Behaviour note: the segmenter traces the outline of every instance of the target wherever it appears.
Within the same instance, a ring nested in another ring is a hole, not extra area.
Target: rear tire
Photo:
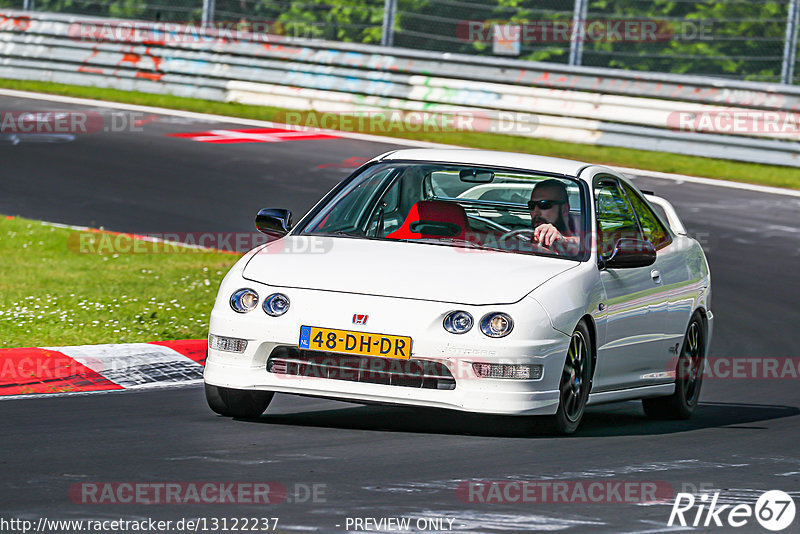
[[[588,329],[584,323],[580,322],[576,327],[572,335],[559,387],[560,391],[559,405],[556,414],[549,417],[549,429],[553,434],[564,435],[572,434],[578,427],[583,417],[591,386],[593,355],[593,349]]]
[[[211,385],[206,382],[205,387],[206,399],[210,408],[217,414],[228,417],[247,418],[255,418],[260,416],[266,409],[274,396],[273,392],[241,390]]]
[[[645,399],[641,400],[645,413],[648,417],[656,419],[689,419],[694,412],[698,402],[703,378],[703,370],[705,359],[705,333],[702,320],[696,313],[692,318],[687,329],[683,342],[681,352],[676,368],[676,390],[671,396]]]

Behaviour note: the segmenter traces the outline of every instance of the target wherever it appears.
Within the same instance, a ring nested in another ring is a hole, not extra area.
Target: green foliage
[[[146,0],[115,0],[107,2],[99,2],[95,0],[34,0],[34,6],[36,11],[60,12],[93,16],[149,20],[185,22],[198,20],[202,9],[202,0],[170,0],[166,2],[150,2]]]
[[[588,20],[616,20],[657,21],[663,38],[654,41],[589,41],[585,43],[582,64],[642,71],[709,75],[761,81],[779,81],[788,7],[788,1],[706,0],[691,1],[677,0],[589,0]],[[497,23],[537,24],[548,21],[571,21],[575,0],[397,0],[394,46],[436,51],[492,56],[491,27]],[[290,36],[375,44],[381,42],[384,0],[216,0],[215,20],[227,22],[245,20],[270,22],[270,31]],[[94,0],[36,0],[36,10],[167,21],[198,21],[201,13],[202,0],[173,0],[158,2],[147,0],[116,0],[105,2]],[[569,53],[569,42],[531,39],[523,43],[521,59],[566,63]],[[478,39],[468,31],[472,21],[482,29]],[[23,0],[0,0],[0,5],[20,5]]]
[[[373,43],[380,43],[383,14],[383,0],[341,0],[337,1],[321,0],[288,1],[288,8],[283,11],[276,20],[283,25],[285,35],[307,38],[318,38],[350,42]],[[269,0],[261,0],[265,5],[274,4]]]
[[[172,247],[161,253],[113,253],[100,247],[94,248],[99,253],[79,253],[75,231],[17,217],[1,216],[0,224],[0,348],[103,343],[136,342],[207,337],[210,312],[222,277],[240,256]]]
[[[135,18],[145,11],[145,4],[143,0],[118,0],[120,1],[113,2],[109,4],[109,14],[111,17],[124,18]]]
[[[590,42],[585,45],[584,64],[645,71],[711,75],[757,80],[775,81],[779,78],[786,25],[787,5],[782,2],[743,2],[738,0],[689,2],[677,2],[669,0],[657,0],[647,4],[636,2],[609,2],[605,0],[593,0],[590,4],[590,18],[653,20],[658,22],[664,39],[654,42]]]

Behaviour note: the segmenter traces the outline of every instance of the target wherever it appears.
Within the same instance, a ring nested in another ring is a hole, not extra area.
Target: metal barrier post
[[[384,46],[393,46],[393,35],[396,5],[396,0],[385,0],[383,19],[381,44]]]
[[[203,0],[202,12],[201,19],[202,26],[205,27],[211,26],[214,22],[215,0]]]
[[[573,23],[570,46],[569,65],[581,65],[585,35],[585,29],[588,10],[588,0],[575,0],[574,6]]]
[[[786,84],[792,84],[793,80],[798,42],[798,26],[800,26],[800,0],[791,0],[788,7],[788,11],[785,42],[781,73],[781,83]]]
[[[34,8],[34,0],[24,0],[23,5],[23,10],[28,11],[32,11]]]

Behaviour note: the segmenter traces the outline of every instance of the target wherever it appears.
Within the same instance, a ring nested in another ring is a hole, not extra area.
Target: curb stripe
[[[171,348],[177,352],[201,365],[204,365],[207,355],[208,340],[204,339],[197,340],[186,340],[162,341],[150,342],[154,345],[158,345]]]
[[[57,350],[38,348],[0,349],[0,396],[33,394],[66,393],[80,391],[103,391],[124,389],[121,385],[116,384],[88,367]]]
[[[63,353],[96,372],[112,382],[128,389],[132,388],[151,387],[160,383],[171,383],[202,379],[202,366],[170,348],[146,343],[113,344],[57,348]]]
[[[64,347],[45,347],[0,349],[0,397],[19,396],[42,396],[83,392],[93,392],[162,387],[201,382],[206,353],[207,339],[143,343],[88,345]]]

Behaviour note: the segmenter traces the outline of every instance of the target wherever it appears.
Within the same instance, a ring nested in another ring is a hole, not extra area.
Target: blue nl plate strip
[[[306,349],[310,348],[310,339],[311,327],[307,326],[301,326],[300,335],[299,347],[302,349]]]

